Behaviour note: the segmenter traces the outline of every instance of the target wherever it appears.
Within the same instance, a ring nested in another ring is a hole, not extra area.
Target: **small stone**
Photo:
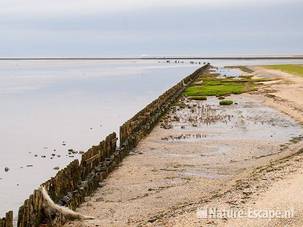
[[[171,129],[173,126],[169,124],[166,124],[162,126],[164,127],[162,128],[167,129]]]
[[[250,196],[248,195],[252,194],[252,192],[247,190],[245,191],[243,191],[243,194],[246,196]]]
[[[55,170],[59,170],[60,169],[57,165],[57,167],[52,168]]]
[[[103,182],[99,182],[99,187],[104,187],[106,184]]]
[[[33,167],[33,165],[31,164],[27,165],[25,166],[27,167]]]
[[[41,158],[46,158],[46,156],[44,155],[42,155]]]
[[[68,149],[68,154],[74,154],[78,153],[76,150],[72,149]]]
[[[10,171],[9,170],[8,166],[7,168],[6,166],[4,170],[6,171],[4,172],[6,172]]]
[[[100,202],[105,200],[101,197],[97,198],[96,197],[96,202]]]
[[[38,157],[37,153],[36,155],[35,153],[34,157]]]

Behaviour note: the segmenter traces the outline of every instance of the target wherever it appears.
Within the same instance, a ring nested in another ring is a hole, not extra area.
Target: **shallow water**
[[[63,167],[72,160],[81,156],[78,154],[69,154],[67,149],[74,149],[78,151],[85,151],[91,146],[100,142],[105,136],[113,131],[118,132],[118,127],[124,122],[170,87],[197,68],[197,65],[175,65],[159,64],[155,62],[130,62],[70,61],[11,61],[7,62],[0,62],[0,96],[1,110],[0,115],[1,123],[0,134],[1,138],[0,145],[1,149],[0,170],[0,216],[10,209],[16,209],[38,185],[57,173],[54,167]],[[8,172],[4,172],[6,167],[10,168]]]
[[[15,212],[21,204],[38,185],[56,174],[55,166],[61,168],[80,155],[68,153],[68,149],[74,149],[78,151],[85,151],[91,146],[100,142],[105,136],[113,131],[118,132],[118,127],[124,122],[170,87],[201,65],[187,62],[180,64],[168,63],[164,61],[100,61],[91,60],[87,61],[0,61],[0,100],[1,106],[0,117],[1,121],[0,132],[0,158],[0,216],[12,208]],[[221,61],[210,61],[216,65],[263,64],[259,61]],[[278,61],[265,61],[264,64],[282,63]],[[5,167],[10,169],[5,173]]]
[[[229,97],[236,103],[230,106],[219,106],[219,99],[215,97],[210,97],[205,101],[189,101],[191,108],[187,108],[177,111],[175,114],[180,121],[172,123],[173,127],[183,132],[180,139],[179,138],[169,139],[169,141],[185,141],[192,142],[195,140],[239,140],[264,140],[275,141],[279,143],[286,143],[292,138],[297,137],[302,135],[303,131],[301,126],[288,116],[274,109],[265,106],[258,102],[251,100],[247,97],[233,95]],[[207,131],[207,133],[201,134],[201,130]],[[187,131],[193,132],[190,135]],[[187,123],[191,121],[191,125]]]
[[[171,157],[181,157],[185,160],[188,160],[192,168],[186,168],[180,175],[202,177],[210,179],[225,178],[234,176],[239,173],[244,169],[256,166],[258,160],[280,153],[284,151],[288,151],[288,147],[302,140],[303,136],[303,129],[301,125],[286,115],[274,109],[263,105],[262,100],[255,99],[248,95],[232,95],[227,97],[237,103],[229,106],[220,106],[218,97],[209,97],[204,101],[183,99],[186,106],[178,107],[180,106],[172,107],[169,115],[163,117],[160,127],[164,128],[162,132],[161,143],[165,146],[171,146],[171,153],[179,149],[179,154],[170,154]],[[192,164],[193,160],[197,161],[196,165]]]

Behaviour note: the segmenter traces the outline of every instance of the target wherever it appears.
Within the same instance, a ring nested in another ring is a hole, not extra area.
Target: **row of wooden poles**
[[[187,86],[197,79],[202,73],[210,67],[209,65],[203,66],[168,90],[126,122],[120,128],[120,146],[117,148],[117,137],[115,132],[109,135],[102,141],[98,145],[94,146],[82,155],[81,162],[78,159],[73,161],[49,180],[42,184],[54,202],[75,209],[83,202],[85,197],[89,195],[99,187],[102,180],[106,178],[109,172],[113,170],[116,165],[127,155],[129,151],[136,147],[139,141],[147,135],[157,123],[161,117],[178,98]],[[50,212],[43,197],[40,189],[36,189],[29,197],[19,209],[17,224],[18,227],[55,226],[61,226],[67,221],[63,214]],[[0,219],[0,227],[13,227],[13,212],[9,211],[4,218]]]

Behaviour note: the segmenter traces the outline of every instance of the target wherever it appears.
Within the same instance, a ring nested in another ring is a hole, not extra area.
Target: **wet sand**
[[[224,219],[219,220],[207,219],[202,221],[197,219],[196,212],[193,210],[181,214],[173,218],[169,218],[161,223],[170,226],[195,226],[199,225],[208,226],[246,226],[250,227],[261,226],[293,226],[295,227],[303,225],[302,189],[303,159],[302,141],[297,144],[286,149],[290,154],[283,158],[278,158],[268,163],[263,166],[243,175],[239,175],[239,179],[232,183],[229,190],[225,190],[219,195],[217,199],[212,200],[208,203],[200,204],[200,207],[215,207],[228,209],[235,208],[242,210],[252,209],[257,210],[267,209],[284,211],[287,210],[293,210],[293,218],[275,218],[271,219],[265,218],[254,219],[248,218]],[[256,76],[278,78],[278,80],[269,83],[257,92],[253,97],[262,101],[265,105],[276,108],[278,110],[285,113],[294,119],[301,125],[303,121],[302,106],[303,95],[302,88],[303,78],[278,71],[270,70],[259,67],[254,67]]]
[[[206,101],[196,101],[182,100],[185,105],[172,107],[170,112],[163,117],[162,121],[139,145],[106,180],[101,188],[82,205],[77,211],[95,217],[95,220],[69,223],[65,226],[134,226],[139,225],[166,226],[229,225],[227,220],[218,220],[198,219],[196,215],[197,208],[209,205],[215,206],[242,207],[250,202],[255,195],[258,200],[258,194],[267,190],[278,181],[301,168],[301,152],[297,153],[302,146],[302,139],[303,131],[300,124],[287,115],[267,105],[272,96],[263,96],[269,93],[264,90],[260,93],[240,95],[229,97],[238,103],[231,106],[220,106],[216,97],[210,98]]]

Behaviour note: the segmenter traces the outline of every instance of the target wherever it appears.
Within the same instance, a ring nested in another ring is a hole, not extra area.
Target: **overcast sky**
[[[303,54],[303,0],[148,0],[25,0],[0,0],[0,57],[105,57],[132,56],[195,55],[203,56],[218,55],[243,55],[266,54]]]

